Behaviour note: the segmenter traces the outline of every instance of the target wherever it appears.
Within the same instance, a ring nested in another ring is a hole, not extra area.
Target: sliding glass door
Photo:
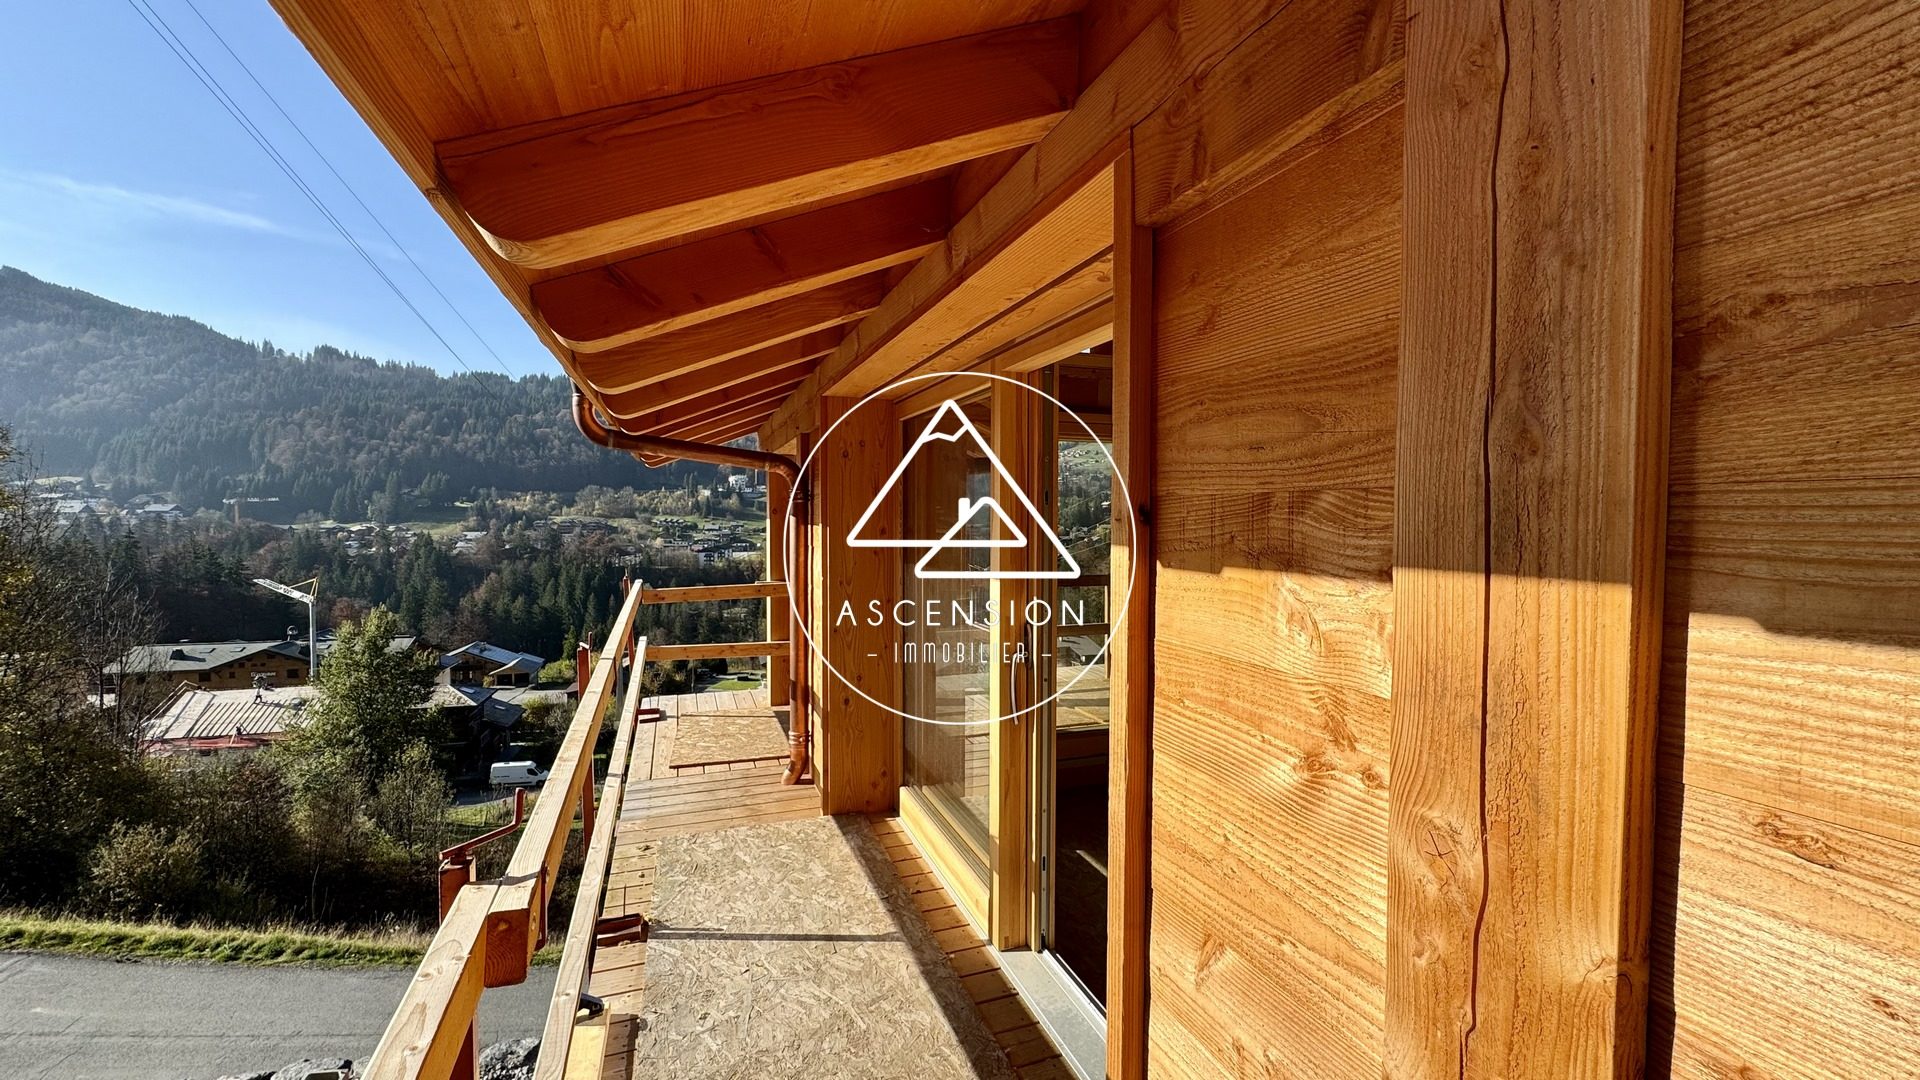
[[[1054,455],[1047,468],[1055,514],[1054,528],[1081,573],[1052,584],[1050,600],[1060,617],[1040,632],[1035,676],[1041,681],[1039,699],[1058,693],[1036,726],[1037,822],[1040,877],[1036,907],[1039,950],[1057,962],[1097,1005],[1104,1006],[1106,988],[1109,747],[1110,719],[1106,647],[1112,594],[1109,584],[1112,472],[1100,442],[1105,426],[1099,406],[1110,397],[1110,367],[1097,366],[1102,358],[1085,356],[1051,371],[1054,389],[1094,431],[1070,416],[1057,417],[1052,436],[1043,443]]]
[[[983,922],[990,861],[988,693],[989,626],[962,621],[902,629],[903,710],[910,715],[936,721],[905,720],[902,726],[902,813],[931,846],[961,901]],[[961,501],[986,497],[990,481],[988,464],[977,444],[965,439],[922,443],[902,477],[903,527],[907,536],[940,537],[955,524]],[[988,582],[979,579],[915,574],[912,569],[925,553],[923,549],[905,548],[900,567],[901,597],[915,610],[984,611]],[[926,569],[940,571],[985,571],[991,549],[953,545],[934,553]],[[991,419],[985,393],[957,403],[984,437],[990,437]],[[905,421],[902,445],[912,447],[938,413],[926,413]],[[986,518],[966,525],[957,538],[985,540]]]

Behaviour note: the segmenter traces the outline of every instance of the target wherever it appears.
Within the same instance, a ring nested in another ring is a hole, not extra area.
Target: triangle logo
[[[914,567],[915,576],[922,579],[1021,580],[1068,579],[1080,576],[1080,569],[1051,526],[955,401],[944,401],[849,532],[846,542],[850,547],[928,549]],[[966,439],[1018,502],[1045,542],[1033,561],[1046,566],[1066,568],[1017,571],[975,570],[937,570],[928,565],[939,552],[956,549],[1028,547],[1031,540],[997,500],[989,496],[977,500],[961,497],[956,520],[940,538],[873,538],[866,535],[871,521],[899,488],[909,468],[927,446],[933,442],[956,443]],[[983,519],[987,527],[986,539],[967,538],[968,525]],[[994,539],[992,526],[998,520],[1008,536]]]

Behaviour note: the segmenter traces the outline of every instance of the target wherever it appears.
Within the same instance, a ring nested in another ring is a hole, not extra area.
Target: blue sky
[[[377,357],[457,372],[460,367],[146,25],[127,0],[74,0],[60,3],[10,3],[0,19],[0,263],[133,306],[193,317],[227,334],[301,351],[323,342]],[[556,364],[264,0],[191,0],[515,374],[558,371]],[[184,0],[145,0],[172,27],[321,198],[474,370],[499,371],[494,358],[432,291],[235,64]]]

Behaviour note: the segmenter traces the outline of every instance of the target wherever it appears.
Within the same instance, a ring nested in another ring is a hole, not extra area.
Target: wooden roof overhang
[[[908,371],[964,369],[1008,352],[1064,356],[1104,337],[1111,323],[1112,157],[1133,116],[1107,83],[1122,27],[1078,11],[1087,0],[1009,0],[691,4],[546,0],[274,0],[276,8],[582,390],[611,430],[712,443],[759,432],[762,447],[784,449],[816,421],[820,396],[868,394]]]

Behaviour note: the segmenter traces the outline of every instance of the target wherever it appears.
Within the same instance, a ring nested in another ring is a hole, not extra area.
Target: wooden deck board
[[[787,787],[780,783],[784,761],[673,770],[670,763],[678,716],[701,710],[767,708],[766,691],[736,691],[705,695],[679,695],[646,700],[645,705],[662,709],[664,720],[641,726],[634,741],[630,783],[622,803],[605,911],[608,916],[652,912],[661,840],[819,816],[818,791],[809,783]],[[1019,1076],[1068,1075],[1058,1053],[1000,971],[996,960],[934,875],[897,821],[888,815],[867,818],[876,839],[993,1037]],[[608,1000],[616,1016],[609,1030],[603,1076],[610,1080],[634,1080],[636,1064],[644,1077],[648,1063],[636,1057],[634,1024],[646,990],[646,943],[632,942],[596,951],[589,985]]]

